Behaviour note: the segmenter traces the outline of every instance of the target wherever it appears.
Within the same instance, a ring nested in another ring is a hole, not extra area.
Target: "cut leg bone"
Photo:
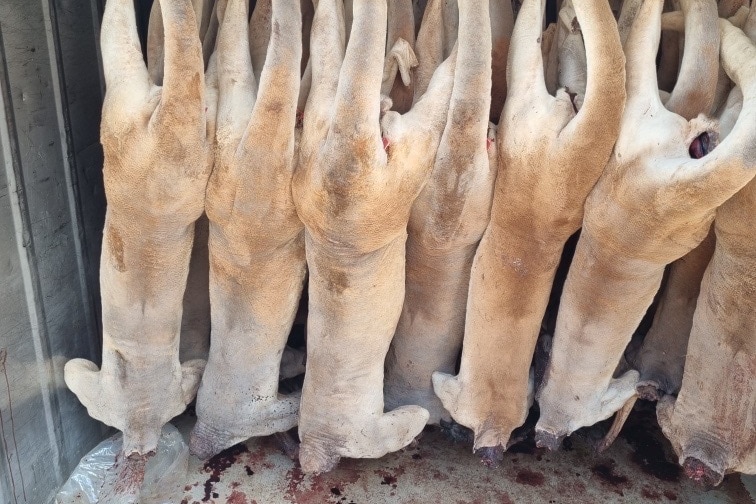
[[[275,30],[255,26],[257,43],[267,45],[267,56],[257,58],[262,67],[258,86],[248,43],[247,0],[229,0],[218,5],[221,22],[216,55],[218,68],[219,90],[216,166],[208,184],[206,205],[210,224],[210,289],[212,324],[212,341],[209,358],[197,399],[197,423],[190,438],[190,449],[198,456],[206,458],[252,436],[266,435],[288,430],[297,424],[299,395],[280,396],[278,392],[279,371],[282,353],[295,316],[305,274],[303,226],[297,216],[291,194],[291,181],[294,167],[296,106],[300,80],[301,40],[288,35],[301,31],[300,3],[287,0],[259,0],[256,8],[265,10],[267,15],[252,15],[253,23],[273,24]]]
[[[620,41],[608,3],[578,0],[573,3],[585,35],[588,67],[587,90],[583,107],[576,115],[570,96],[562,90],[554,97],[547,94],[540,43],[544,0],[526,0],[520,10],[512,38],[508,71],[508,95],[498,130],[497,144],[500,158],[490,222],[475,255],[471,275],[461,367],[458,377],[443,373],[433,374],[435,392],[456,421],[475,432],[475,448],[506,446],[512,430],[524,422],[528,409],[529,371],[539,331],[564,243],[580,226],[585,198],[607,162],[618,131],[624,100],[624,72]]]
[[[309,298],[307,364],[300,414],[300,463],[305,472],[315,473],[330,470],[341,457],[377,457],[408,445],[427,423],[428,412],[417,406],[406,406],[385,414],[382,389],[384,360],[399,317],[404,296],[406,229],[411,207],[430,171],[446,118],[453,80],[454,62],[451,58],[439,68],[424,97],[406,115],[388,111],[380,122],[380,92],[384,61],[387,7],[385,2],[353,0],[354,20],[348,48],[344,51],[342,0],[320,0],[315,14],[312,43],[312,87],[308,99],[300,148],[300,163],[294,177],[293,191],[298,213],[305,224],[307,261],[309,269]]]
[[[450,417],[433,391],[431,375],[434,371],[453,373],[462,341],[470,271],[475,250],[488,222],[497,160],[492,136],[487,136],[491,84],[490,23],[484,2],[464,0],[460,7],[458,47],[458,60],[465,63],[457,66],[449,112],[430,178],[412,207],[408,228],[406,267],[406,293],[403,307],[386,365],[385,401],[387,410],[414,403],[429,410],[429,423],[437,424],[441,419],[449,421]]]
[[[163,87],[152,85],[140,50],[133,0],[108,0],[102,24],[102,54],[107,91],[102,116],[101,141],[105,152],[104,183],[108,201],[100,270],[103,325],[103,358],[100,372],[94,363],[77,358],[66,364],[65,381],[94,417],[124,432],[124,452],[145,454],[155,449],[163,423],[182,412],[195,393],[205,361],[179,362],[179,336],[182,314],[182,303],[194,233],[194,223],[203,212],[205,189],[212,165],[212,121],[216,110],[212,94],[205,92],[202,50],[192,3],[188,0],[161,0],[165,47]]]
[[[741,86],[745,98],[743,110],[729,136],[711,152],[716,140],[714,122],[699,118],[688,121],[664,108],[659,100],[654,63],[660,30],[661,0],[644,2],[627,42],[628,99],[619,139],[607,168],[586,201],[583,229],[562,295],[549,371],[538,399],[542,412],[537,428],[537,439],[547,440],[567,435],[579,428],[609,417],[634,395],[638,374],[633,370],[615,379],[612,375],[626,346],[659,287],[665,266],[694,249],[707,235],[717,207],[748,183],[756,172],[756,130],[752,127],[756,108],[756,60],[753,48],[743,33],[732,33],[733,27],[723,31],[721,57],[730,76]]]

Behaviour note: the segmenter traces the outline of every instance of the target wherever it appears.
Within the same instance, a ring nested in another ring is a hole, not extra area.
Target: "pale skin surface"
[[[490,0],[489,7],[492,42],[492,76],[490,113],[489,120],[496,123],[499,119],[507,94],[506,71],[509,49],[514,23],[514,15],[511,0]]]
[[[195,224],[195,233],[186,288],[183,300],[183,311],[179,352],[181,362],[193,359],[207,359],[210,345],[210,302],[209,298],[208,225],[207,217],[203,215]],[[147,65],[151,80],[157,85],[162,85],[164,66],[164,31],[160,1],[155,1],[152,5],[148,27],[147,40]],[[211,52],[214,47],[217,30],[217,17],[215,13],[215,2],[211,0],[192,0],[200,35],[203,45],[203,58],[206,69]]]
[[[749,3],[749,0],[719,0],[717,8],[718,8],[718,13],[720,17],[727,18],[734,15],[741,7],[745,6],[747,7]]]
[[[414,10],[411,0],[387,0],[388,11],[387,15],[388,21],[386,43],[386,56],[383,79],[382,94],[390,97],[393,105],[391,109],[401,113],[406,113],[412,107],[414,92],[414,81],[412,77],[412,68],[416,67],[418,62],[414,52],[415,38]]]
[[[638,11],[642,4],[642,0],[623,0],[619,16],[617,20],[617,24],[621,42],[623,47],[626,47],[626,43],[632,26]]]
[[[677,80],[678,72],[680,65],[680,59],[682,52],[683,35],[676,30],[670,30],[663,21],[659,53],[659,69],[657,75],[659,89],[669,92],[673,89]],[[665,3],[664,11],[669,11],[683,7],[682,5],[676,6],[675,3],[680,4],[677,0],[668,0]],[[712,0],[709,4],[715,9],[717,8]]]
[[[406,292],[402,311],[386,364],[385,405],[388,410],[404,405],[417,404],[428,410],[430,424],[451,419],[433,390],[431,376],[434,371],[453,372],[462,340],[470,270],[475,250],[488,222],[496,167],[495,144],[488,138],[491,80],[490,23],[485,0],[462,0],[459,11],[458,60],[466,63],[456,68],[449,112],[430,176],[423,190],[413,204],[409,222],[406,252]],[[430,2],[428,9],[437,8],[438,2]]]
[[[719,16],[727,18],[733,25],[744,29],[747,35],[753,39],[749,32],[749,27],[746,23],[746,19],[749,15],[748,2],[741,0],[736,0],[733,2],[719,2]],[[713,116],[721,116],[730,92],[733,88],[732,83],[723,67],[720,66],[717,77],[716,91],[712,105],[709,111]],[[664,13],[662,17],[662,29],[679,32],[683,32],[691,28],[695,29],[699,27],[694,22],[691,27],[690,22],[686,17],[683,11],[673,11]],[[701,57],[695,59],[701,61]],[[728,7],[722,8],[729,3]]]
[[[152,82],[158,85],[162,85],[164,66],[164,28],[160,1],[154,1],[150,13],[146,43],[147,47],[146,51],[148,70]],[[191,0],[203,50],[203,59],[206,69],[215,45],[215,39],[217,34],[218,22],[215,6],[215,0]]]
[[[209,220],[210,288],[212,323],[212,342],[209,359],[197,397],[197,423],[190,437],[190,450],[201,458],[207,458],[245,439],[288,430],[296,425],[299,396],[278,396],[278,379],[282,353],[295,316],[305,274],[303,226],[296,214],[291,194],[294,154],[296,107],[300,79],[301,39],[286,34],[301,32],[300,3],[283,0],[260,0],[252,17],[252,37],[247,22],[247,1],[229,0],[217,4],[221,23],[216,52],[219,88],[215,168],[207,186],[206,209]]]
[[[668,110],[690,120],[702,113],[708,113],[714,105],[718,92],[716,87],[722,84],[718,82],[718,50],[717,7],[714,0],[679,0],[680,11],[665,12],[662,17],[662,32],[659,69],[656,75],[663,103]],[[624,3],[619,23],[621,35],[625,41],[642,2],[638,0],[628,0]],[[677,37],[678,32],[685,32],[684,49]]]
[[[294,177],[293,192],[297,210],[305,226],[307,264],[309,268],[309,302],[307,364],[300,413],[300,463],[304,472],[315,473],[331,470],[341,457],[378,457],[407,445],[423,429],[429,414],[419,406],[407,406],[384,414],[383,393],[383,364],[400,313],[404,294],[406,229],[411,207],[430,171],[445,123],[453,79],[454,60],[441,65],[424,98],[403,116],[391,111],[380,119],[380,94],[385,50],[387,9],[385,2],[355,0],[352,35],[346,52],[342,2],[338,0],[319,0],[311,33],[312,85],[305,112],[299,164]]]
[[[756,234],[752,216],[756,207],[756,184],[752,181],[718,209],[714,226],[719,243],[703,281],[691,333],[682,389],[676,401],[670,394],[661,400],[657,410],[660,423],[666,435],[671,441],[688,476],[710,486],[718,486],[723,475],[730,472],[756,473],[756,434],[754,414],[756,410],[756,393],[752,378],[756,372],[756,351],[753,335],[756,331],[756,323],[753,319],[755,297],[752,289],[756,282],[756,256],[752,247]],[[728,134],[742,108],[743,94],[737,86],[732,91],[722,118],[722,134]],[[756,36],[756,15],[750,14],[745,22],[744,31],[753,41]],[[750,58],[756,54],[752,46]]]
[[[704,277],[693,322],[682,386],[678,397],[666,396],[659,402],[657,413],[663,432],[671,442],[687,475],[709,486],[717,486],[728,472],[756,473],[756,340],[756,291],[756,255],[753,244],[756,239],[756,183],[752,182],[718,209],[715,225],[717,243],[713,258]],[[751,54],[752,62],[756,54],[755,49]]]
[[[749,2],[745,0],[736,0],[733,2],[719,2],[719,9],[720,17],[727,17],[730,22],[735,26],[742,28],[748,33],[746,28],[744,28],[744,23],[749,11],[747,6]],[[733,83],[729,78],[723,67],[720,66],[718,77],[716,97],[710,113],[716,116],[720,116],[730,93],[733,88]],[[675,15],[679,18],[681,13],[669,13],[664,16],[671,16]],[[683,30],[684,28],[680,22],[679,27],[675,25],[675,29]],[[731,7],[739,6],[730,16]],[[731,4],[730,7],[722,8],[727,4]],[[679,23],[675,20],[676,25]]]
[[[456,42],[458,14],[457,1],[447,0],[429,0],[425,10],[415,46],[418,63],[415,73],[414,100],[415,102],[425,94],[433,74],[440,65],[450,54]]]
[[[424,93],[433,72],[449,54],[457,39],[458,21],[458,0],[432,0],[427,2],[418,35],[415,49],[419,63],[416,71],[415,100]],[[491,76],[492,82],[491,90],[490,121],[498,122],[507,91],[506,82],[506,66],[514,19],[511,0],[489,0],[490,31],[492,40]]]
[[[521,7],[513,33],[508,70],[508,97],[503,110],[496,139],[499,156],[491,219],[476,253],[471,273],[461,368],[457,377],[444,373],[433,373],[434,390],[455,421],[473,430],[476,450],[485,448],[484,457],[495,461],[507,445],[511,432],[525,421],[528,408],[529,370],[537,338],[564,242],[580,227],[584,200],[606,163],[617,135],[624,102],[624,60],[614,19],[607,3],[582,0],[573,2],[585,36],[588,67],[587,91],[582,109],[576,113],[569,95],[562,90],[554,97],[547,93],[540,41],[545,1],[526,0]]]
[[[582,106],[587,84],[587,66],[586,55],[581,28],[575,15],[575,11],[571,1],[565,2],[559,14],[559,25],[561,38],[558,42],[558,84],[569,93],[578,95],[572,100],[579,111]]]
[[[715,64],[718,60],[719,33],[716,25],[718,17],[714,0],[679,0],[685,21],[685,45],[676,82],[669,98],[664,103],[666,108],[688,120],[694,119],[698,114],[709,112],[714,102],[718,68]]]
[[[660,298],[652,326],[635,361],[635,365],[641,376],[637,388],[640,398],[657,401],[660,393],[674,394],[678,391],[681,383],[688,341],[702,277],[714,251],[714,236],[712,230],[701,244],[685,256],[671,264],[668,279]],[[694,1],[686,0],[679,3],[683,10],[662,15],[662,29],[673,15],[679,15],[679,26],[672,27],[687,32],[679,77],[677,70],[677,60],[673,61],[674,67],[665,69],[674,74],[673,82],[677,82],[665,104],[667,109],[689,120],[712,109],[715,98],[719,65],[717,15],[716,4],[711,0]],[[661,87],[664,61],[657,76]],[[664,35],[671,32],[662,31],[662,44],[664,44]]]
[[[716,33],[711,20],[716,21],[716,15],[712,15],[716,7],[709,1],[707,6],[705,3],[681,2],[682,11],[665,12],[662,17],[662,44],[666,35],[678,36],[676,32],[682,33],[689,30],[699,30],[696,37],[702,36],[706,37]],[[710,107],[706,112],[716,116],[721,116],[723,107],[732,88],[732,83],[723,67],[719,66],[717,75],[716,90]],[[728,17],[734,25],[742,28],[749,11],[747,6],[748,2],[743,0],[718,2],[719,17]],[[662,69],[676,81],[704,84],[701,80],[678,78],[677,74],[678,60],[670,61],[668,66],[664,60],[664,48],[662,48],[662,62],[660,66],[660,73]],[[688,59],[682,58],[687,62],[688,68],[700,67],[711,61],[710,56],[704,57],[698,50],[702,47],[698,43],[698,48],[688,51]],[[684,111],[675,111],[690,119],[697,114],[695,107],[706,101],[690,102],[688,110],[693,115],[685,115]],[[687,84],[687,88],[694,97],[696,85]],[[702,15],[706,18],[699,18],[705,25],[690,16]],[[663,89],[661,72],[658,78]],[[704,32],[699,31],[706,26]]]
[[[680,389],[686,358],[687,348],[702,277],[714,251],[715,236],[711,231],[701,244],[685,256],[672,263],[667,281],[658,304],[652,327],[644,338],[639,354],[634,360],[634,366],[640,373],[640,380],[636,388],[641,399],[657,401],[663,394],[676,394]]]
[[[132,0],[109,0],[104,13],[101,44],[107,91],[102,115],[101,138],[105,154],[104,183],[108,201],[100,271],[103,325],[103,348],[102,371],[90,361],[75,359],[66,364],[65,381],[94,417],[123,431],[125,454],[145,454],[155,449],[163,424],[184,410],[195,394],[205,361],[195,360],[179,364],[179,337],[182,314],[182,303],[194,233],[194,223],[204,211],[204,190],[213,165],[212,144],[215,102],[210,89],[206,92],[202,50],[192,3],[188,0],[161,0],[165,32],[165,58],[163,87],[152,84],[140,49]]]
[[[749,40],[726,31],[722,37],[721,60],[729,75],[744,90],[744,108],[729,136],[712,151],[703,144],[707,137],[714,139],[716,123],[700,118],[688,121],[666,109],[659,100],[654,61],[659,40],[662,2],[649,0],[642,5],[626,44],[628,101],[618,141],[606,170],[586,201],[583,229],[562,296],[550,364],[539,400],[542,414],[536,428],[536,439],[541,445],[556,448],[560,439],[579,428],[607,418],[634,397],[639,374],[632,370],[615,379],[612,375],[628,342],[657,291],[666,265],[690,252],[707,236],[716,208],[749,182],[756,172],[756,130],[752,129],[756,104],[756,82],[753,61],[742,55]]]

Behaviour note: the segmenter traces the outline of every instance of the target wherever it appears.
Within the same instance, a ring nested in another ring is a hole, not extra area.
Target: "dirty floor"
[[[555,453],[536,448],[531,437],[512,447],[505,455],[503,462],[495,469],[485,468],[464,442],[456,442],[438,428],[427,428],[416,445],[378,460],[343,460],[336,470],[326,475],[305,476],[294,462],[285,455],[274,438],[257,439],[236,446],[205,462],[192,457],[185,487],[176,489],[175,502],[183,504],[273,504],[282,503],[323,504],[441,503],[446,504],[530,504],[644,503],[648,502],[689,504],[710,503],[756,504],[756,478],[730,474],[719,488],[706,491],[684,477],[674,460],[669,446],[657,427],[651,405],[638,405],[613,447],[597,456],[592,449],[602,434],[594,430],[581,431],[565,442],[563,450]],[[175,423],[186,435],[194,420],[186,414]]]

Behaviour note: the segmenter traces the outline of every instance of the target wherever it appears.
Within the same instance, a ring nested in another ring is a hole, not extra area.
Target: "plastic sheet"
[[[147,457],[127,458],[122,455],[122,434],[118,433],[99,444],[83,458],[68,480],[61,488],[56,498],[56,504],[174,504],[170,496],[186,477],[189,455],[188,447],[179,431],[173,426],[169,424],[163,428],[156,453]]]

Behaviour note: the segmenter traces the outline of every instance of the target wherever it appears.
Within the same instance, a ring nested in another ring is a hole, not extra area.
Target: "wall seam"
[[[4,41],[0,32],[0,106],[0,143],[5,153],[3,163],[8,186],[8,191],[23,284],[37,369],[47,429],[47,434],[53,455],[54,476],[58,485],[62,484],[57,434],[55,430],[51,400],[52,392],[50,388],[52,373],[49,363],[49,339],[46,326],[39,321],[45,321],[43,301],[40,294],[39,279],[34,256],[34,246],[30,226],[29,214],[24,195],[23,171],[20,165],[20,155],[14,126],[15,122]]]
[[[61,156],[65,178],[69,213],[77,260],[78,274],[83,307],[84,306],[90,353],[90,358],[96,358],[100,351],[98,326],[94,316],[96,312],[93,299],[89,289],[86,272],[87,268],[84,259],[88,255],[82,242],[86,240],[85,232],[82,224],[81,209],[77,203],[79,201],[78,178],[75,168],[76,163],[71,135],[70,119],[67,109],[67,98],[65,88],[65,73],[61,64],[60,49],[57,27],[57,17],[54,6],[50,4],[56,0],[43,1],[42,5],[48,49],[56,116],[59,130]]]

